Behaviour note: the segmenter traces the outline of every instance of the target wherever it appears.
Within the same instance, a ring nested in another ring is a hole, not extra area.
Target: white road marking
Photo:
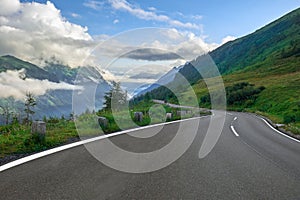
[[[146,126],[136,128],[122,131],[109,134],[96,137],[76,142],[51,149],[38,153],[19,159],[11,162],[4,165],[0,166],[0,172],[25,163],[39,158],[59,152],[65,150],[82,145],[93,142],[99,140],[112,137],[115,136],[125,134],[130,132],[143,130],[149,128],[171,124],[181,122],[198,119],[199,118],[209,117],[212,115],[206,115],[208,116],[203,116],[191,118],[180,120],[168,122]]]
[[[228,113],[227,111],[227,114],[232,116],[233,114],[232,113]]]
[[[237,116],[236,118],[235,116],[234,121],[237,120]]]
[[[296,142],[300,143],[300,141],[284,133],[283,133],[280,131],[276,129],[267,122],[264,118],[260,117],[260,119],[262,119],[270,128],[283,136],[288,138]]]
[[[239,135],[236,131],[232,125],[230,126],[233,133],[238,137]]]

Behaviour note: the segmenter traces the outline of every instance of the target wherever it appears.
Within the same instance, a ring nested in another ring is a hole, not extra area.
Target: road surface
[[[226,114],[226,121],[221,136],[212,151],[204,159],[199,159],[199,151],[210,121],[211,117],[201,118],[199,130],[190,148],[177,160],[170,165],[160,170],[148,173],[138,174],[125,173],[109,168],[97,160],[87,151],[83,145],[50,155],[0,172],[0,189],[1,199],[130,199],[268,199],[300,199],[300,143],[277,133],[259,118],[251,114],[239,113]],[[160,133],[151,138],[133,138],[125,134],[109,138],[116,144],[124,149],[136,152],[148,152],[162,147],[172,140],[178,128],[178,122],[164,126]],[[183,121],[186,127],[185,134],[193,131],[188,128],[190,124],[195,123],[197,119]],[[102,139],[93,143],[101,146]],[[146,131],[152,132],[151,128]]]

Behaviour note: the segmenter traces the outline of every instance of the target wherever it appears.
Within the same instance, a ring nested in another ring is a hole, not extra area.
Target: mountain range
[[[3,106],[12,106],[11,111],[20,115],[24,115],[24,92],[31,92],[36,95],[37,104],[34,109],[35,112],[34,119],[42,119],[44,116],[49,117],[61,117],[63,114],[66,118],[73,112],[72,103],[72,99],[73,89],[80,88],[88,83],[94,83],[98,85],[95,94],[95,108],[91,108],[91,106],[87,106],[86,99],[82,96],[82,103],[75,105],[81,107],[77,109],[77,113],[86,111],[88,109],[93,110],[93,109],[97,110],[102,107],[102,102],[103,96],[110,88],[110,83],[106,81],[98,70],[92,67],[82,67],[72,68],[56,63],[46,63],[46,66],[40,67],[28,62],[19,59],[13,56],[7,55],[0,57],[0,86],[3,92],[0,96],[0,104]]]

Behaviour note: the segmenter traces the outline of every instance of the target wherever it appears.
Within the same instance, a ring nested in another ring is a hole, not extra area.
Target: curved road
[[[141,174],[133,174],[117,171],[106,166],[95,159],[82,145],[41,158],[0,172],[0,189],[1,199],[131,199],[270,199],[300,199],[300,143],[282,135],[273,130],[261,119],[252,114],[232,113],[227,114],[225,124],[221,136],[212,151],[204,159],[199,159],[199,151],[210,121],[211,117],[201,118],[196,137],[188,150],[176,161],[163,169],[153,172]],[[173,123],[164,126],[160,133],[148,139],[130,137],[126,134],[109,138],[112,142],[124,149],[135,152],[147,152],[158,149],[167,144],[171,141],[178,128],[178,123]],[[183,122],[186,134],[194,130],[189,130],[190,125],[197,123],[198,119],[192,119]],[[156,127],[145,129],[139,132],[153,132]],[[101,145],[104,140],[95,141],[92,145]]]

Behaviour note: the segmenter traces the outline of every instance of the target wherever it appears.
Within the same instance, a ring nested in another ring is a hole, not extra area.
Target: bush
[[[36,144],[44,145],[45,143],[45,135],[37,134],[39,133],[35,133],[33,134],[28,138],[24,141],[24,145],[28,147],[29,146],[38,145]]]
[[[59,123],[60,120],[56,117],[51,117],[46,121],[49,123]]]
[[[295,122],[295,116],[291,114],[288,114],[284,115],[283,119],[284,123],[290,123]]]
[[[248,82],[241,82],[225,88],[226,92],[226,97],[228,106],[229,105],[237,105],[242,106],[249,107],[254,104],[256,99],[257,99],[259,93],[263,91],[265,88],[264,86],[256,87],[255,88],[253,84],[249,84]],[[200,102],[204,104],[210,103],[210,96],[211,95],[207,94],[200,98]]]

